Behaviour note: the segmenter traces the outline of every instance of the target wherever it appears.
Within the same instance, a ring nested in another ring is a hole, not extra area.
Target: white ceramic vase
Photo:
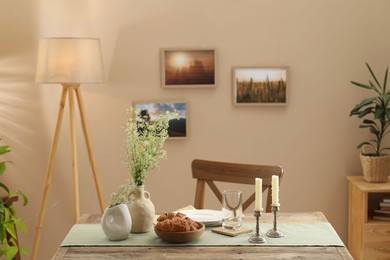
[[[128,206],[132,220],[132,224],[131,233],[145,233],[150,231],[153,227],[153,223],[155,215],[155,208],[153,203],[150,199],[150,193],[144,190],[144,186],[142,185],[134,190],[134,191],[129,194],[130,198],[128,199],[132,202]]]
[[[132,220],[128,208],[126,204],[119,204],[112,207],[106,208],[101,220],[101,224],[102,228],[108,239],[114,241],[123,240],[127,238],[131,230],[132,226]]]

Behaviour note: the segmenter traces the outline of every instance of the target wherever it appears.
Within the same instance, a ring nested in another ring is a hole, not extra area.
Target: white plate
[[[181,213],[185,214],[194,221],[201,222],[207,226],[216,226],[221,225],[222,221],[222,211],[213,210],[205,209],[200,209],[198,210],[180,210]]]

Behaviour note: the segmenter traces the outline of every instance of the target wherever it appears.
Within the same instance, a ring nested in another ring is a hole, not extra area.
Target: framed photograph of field
[[[238,106],[267,105],[287,105],[287,67],[237,67],[233,69],[233,104]]]
[[[169,121],[168,133],[169,137],[168,139],[186,139],[188,135],[187,125],[188,123],[188,105],[186,101],[159,101],[155,102],[134,102],[133,105],[134,108],[139,110],[141,114],[149,116],[151,121],[155,120],[158,116],[168,111],[171,112],[177,112],[179,115],[179,119],[173,119]]]
[[[216,86],[216,54],[214,49],[161,49],[161,86],[164,88],[210,88]]]

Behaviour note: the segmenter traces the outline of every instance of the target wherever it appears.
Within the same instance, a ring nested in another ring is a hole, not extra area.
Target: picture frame
[[[216,86],[216,53],[215,49],[195,48],[166,48],[161,50],[161,84],[162,88],[212,88]]]
[[[142,111],[146,110],[152,122],[156,117],[168,111],[171,112],[177,112],[179,115],[179,119],[170,120],[168,130],[168,135],[169,135],[168,139],[188,139],[188,101],[140,101],[138,102],[133,102],[133,107]]]
[[[287,105],[288,98],[287,71],[287,67],[234,67],[232,72],[233,98],[233,104],[237,106],[282,106]]]

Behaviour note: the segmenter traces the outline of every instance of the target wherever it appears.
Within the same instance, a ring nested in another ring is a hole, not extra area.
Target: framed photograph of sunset
[[[239,106],[247,106],[266,105],[271,106],[275,105],[278,106],[287,104],[287,67],[235,67],[232,72],[233,90],[233,104]]]
[[[208,88],[216,86],[216,51],[213,49],[161,49],[161,86],[164,88],[196,88],[203,87]]]

